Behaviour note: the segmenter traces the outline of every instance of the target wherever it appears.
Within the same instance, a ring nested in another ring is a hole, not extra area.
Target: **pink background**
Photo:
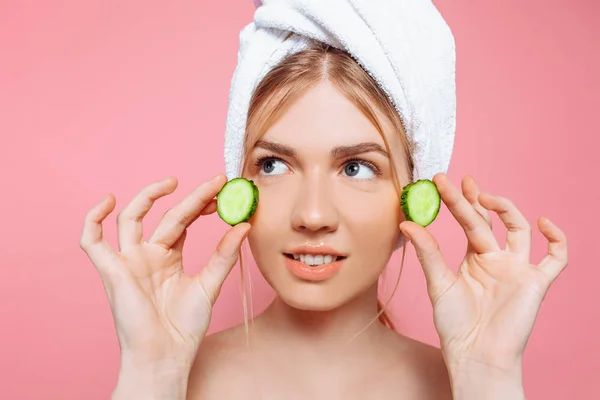
[[[253,6],[251,0],[191,1],[119,1],[85,2],[70,0],[27,2],[5,0],[0,3],[0,156],[2,225],[0,231],[0,399],[108,399],[118,371],[118,348],[110,310],[98,275],[78,245],[82,219],[87,210],[109,192],[116,194],[118,210],[144,185],[174,173],[181,185],[173,195],[159,202],[147,219],[147,236],[164,212],[204,180],[223,169],[222,140],[230,78],[235,65],[239,30],[252,18]],[[457,43],[458,125],[456,147],[449,175],[457,183],[466,173],[472,173],[484,189],[508,197],[518,205],[535,228],[536,217],[547,215],[567,232],[571,264],[551,289],[543,305],[525,356],[525,383],[528,399],[600,398],[600,314],[597,304],[600,275],[596,240],[598,189],[598,108],[600,104],[599,3],[591,0],[440,0],[436,3],[454,31]],[[399,291],[391,308],[405,333],[430,343],[437,343],[422,273],[411,248]],[[185,252],[188,272],[197,272],[227,227],[214,215],[200,220],[192,227]],[[243,320],[237,268],[226,283],[210,330],[219,330]],[[449,261],[456,265],[464,255],[465,241],[461,230],[444,207],[438,220],[431,227]],[[260,311],[272,294],[254,269],[254,308]],[[546,251],[546,241],[535,229],[532,261],[539,262]],[[115,244],[114,212],[105,227],[109,240]],[[396,254],[390,277],[393,281],[399,259]],[[498,235],[500,221],[495,218]]]

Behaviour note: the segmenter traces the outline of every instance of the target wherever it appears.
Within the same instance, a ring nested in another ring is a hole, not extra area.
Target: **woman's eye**
[[[345,165],[344,170],[344,174],[350,177],[355,177],[359,179],[369,179],[374,178],[375,174],[372,169],[365,165],[358,162],[350,162]]]
[[[261,173],[269,175],[276,175],[281,174],[286,172],[287,166],[281,160],[273,159],[267,159],[261,162]]]

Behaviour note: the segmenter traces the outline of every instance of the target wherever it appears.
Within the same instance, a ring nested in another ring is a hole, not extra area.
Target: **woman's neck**
[[[271,343],[276,342],[298,346],[305,345],[313,351],[317,349],[323,351],[346,348],[347,349],[366,346],[375,342],[390,330],[377,321],[371,323],[377,314],[377,284],[349,302],[335,309],[327,311],[307,311],[294,308],[285,303],[281,298],[277,297],[263,313],[256,319],[253,332],[263,339],[267,340]],[[345,346],[350,339],[353,339],[349,346]],[[356,336],[360,331],[360,335]]]

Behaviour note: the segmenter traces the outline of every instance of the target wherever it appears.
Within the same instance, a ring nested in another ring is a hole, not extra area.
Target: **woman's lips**
[[[331,278],[337,274],[346,258],[346,256],[333,262],[325,264],[310,266],[288,255],[284,255],[286,267],[296,276],[301,279],[314,282],[326,280]]]

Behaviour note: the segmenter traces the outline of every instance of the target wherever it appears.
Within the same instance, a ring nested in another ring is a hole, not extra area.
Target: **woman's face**
[[[326,81],[306,93],[268,130],[248,155],[248,165],[244,175],[256,183],[260,193],[258,210],[251,220],[252,228],[249,235],[251,249],[261,273],[282,299],[292,307],[309,310],[329,310],[344,304],[375,284],[386,265],[398,239],[402,215],[392,175],[392,168],[383,139],[368,119],[345,96]],[[401,149],[400,139],[389,144],[393,149]]]

